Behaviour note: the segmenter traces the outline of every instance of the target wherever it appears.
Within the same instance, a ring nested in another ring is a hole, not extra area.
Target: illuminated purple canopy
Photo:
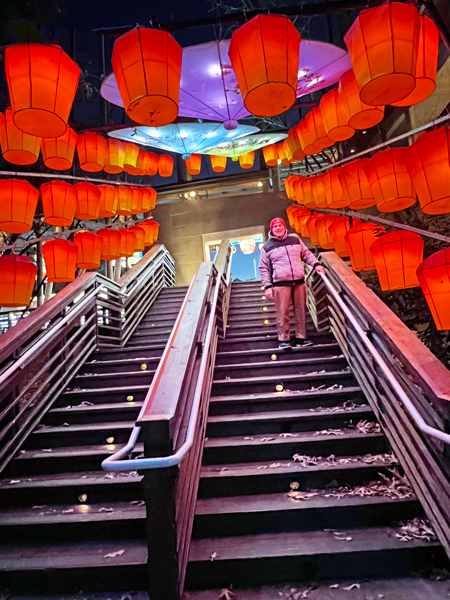
[[[230,40],[217,41],[183,48],[183,53],[180,94],[179,99],[179,116],[224,122],[225,129],[232,129],[237,125],[237,121],[250,114],[245,108],[228,55]],[[351,68],[350,60],[346,51],[331,44],[317,41],[302,40],[300,46],[299,76],[297,90],[298,98],[336,83],[343,74]],[[113,72],[102,84],[101,95],[109,102],[119,106],[123,104]]]

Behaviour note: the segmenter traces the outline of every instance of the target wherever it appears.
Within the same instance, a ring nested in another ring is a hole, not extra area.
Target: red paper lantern
[[[323,116],[319,107],[314,108],[307,114],[305,119],[312,139],[314,139],[313,145],[315,152],[321,152],[325,148],[332,146],[335,142],[330,138],[328,136],[326,132]]]
[[[317,230],[317,221],[324,215],[317,213],[315,213],[310,216],[306,222],[306,224],[309,234],[310,239],[312,244],[319,247],[319,242]]]
[[[341,217],[334,215],[324,215],[316,221],[316,228],[320,247],[324,249],[334,249],[334,241],[332,236],[330,232],[329,233],[329,228],[333,223],[338,221]]]
[[[299,209],[299,207],[295,205],[290,205],[286,210],[286,212],[288,219],[290,227],[295,230],[297,229],[296,216]]]
[[[296,127],[289,130],[288,137],[282,142],[287,150],[287,156],[290,160],[290,162],[297,162],[302,160],[305,156],[301,144],[300,140],[296,132]]]
[[[132,226],[134,227],[130,227],[129,226],[128,231],[134,232],[136,240],[134,250],[134,252],[141,252],[144,250],[145,244],[145,230],[138,226]]]
[[[141,188],[143,193],[142,198],[142,204],[141,208],[142,208],[141,212],[145,213],[154,209],[156,204],[157,192],[152,188]]]
[[[344,196],[342,186],[339,179],[339,174],[342,167],[334,167],[324,174],[322,179],[328,208],[335,209],[346,207],[348,204],[348,200]]]
[[[61,171],[70,169],[72,166],[75,149],[77,141],[77,134],[69,127],[67,127],[65,134],[59,137],[53,138],[43,137],[41,146],[44,163],[48,168]]]
[[[121,215],[131,215],[131,211],[133,206],[133,192],[131,188],[126,186],[118,186],[117,190],[118,202],[116,212],[116,214]]]
[[[33,290],[37,272],[37,266],[27,257],[15,255],[0,256],[0,306],[5,307],[15,307],[28,306],[30,302]]]
[[[270,145],[263,147],[262,151],[265,162],[267,167],[272,167],[278,165],[278,148],[276,144],[270,144]]]
[[[251,151],[251,152],[246,153],[239,156],[239,161],[241,168],[245,169],[249,169],[253,167],[255,155],[255,151]]]
[[[377,153],[372,157],[364,168],[371,189],[376,201],[377,207],[380,212],[393,212],[405,209],[413,205],[416,201],[416,194],[409,174],[403,159],[406,148],[392,148]]]
[[[296,127],[296,133],[300,142],[303,152],[306,156],[316,154],[316,149],[314,145],[317,140],[314,136],[313,132],[310,131],[307,121],[303,118]]]
[[[103,242],[102,244],[101,259],[105,261],[117,260],[121,256],[120,252],[120,248],[121,238],[120,234],[117,230],[106,228],[97,231],[97,235],[101,237]]]
[[[142,212],[143,194],[143,190],[142,188],[134,187],[129,188],[131,189],[133,196],[131,211],[131,215],[136,215]]]
[[[107,141],[108,149],[105,155],[104,160],[104,171],[110,174],[117,174],[122,172],[124,167],[125,155],[125,144],[121,141],[117,139],[109,138]]]
[[[6,232],[16,234],[26,233],[31,230],[36,209],[39,197],[39,191],[26,181],[14,179],[5,179],[0,181],[0,230]]]
[[[41,138],[27,134],[16,127],[13,121],[13,114],[11,109],[7,109],[4,115],[0,113],[0,141],[3,158],[10,163],[20,165],[27,165],[34,164],[38,160],[41,143]]]
[[[353,269],[356,271],[369,271],[375,269],[375,264],[370,249],[372,245],[385,230],[381,227],[370,223],[360,223],[350,228],[344,238],[348,248]]]
[[[227,158],[226,156],[214,155],[210,155],[210,159],[213,172],[221,173],[225,171],[227,162]]]
[[[137,225],[137,226],[143,228],[145,235],[145,239],[144,243],[146,247],[151,245],[156,242],[158,237],[159,225],[154,221],[146,221]]]
[[[100,193],[99,217],[112,217],[116,215],[118,204],[119,198],[117,192],[117,188],[114,186],[105,184],[105,185],[96,186]]]
[[[174,161],[172,157],[168,155],[162,154],[164,155],[159,155],[158,160],[158,172],[161,177],[171,177],[173,173]]]
[[[283,16],[275,15],[258,15],[235,31],[232,36],[229,51],[229,57],[238,81],[239,87],[246,109],[251,113],[258,116],[272,117],[288,110],[296,100],[300,43],[300,34],[289,19]]]
[[[77,188],[73,185],[67,183],[63,181],[56,180],[42,185],[40,189],[44,214],[44,219],[47,224],[58,226],[70,226],[74,220],[77,203]]]
[[[422,238],[418,234],[407,231],[393,231],[378,238],[371,246],[371,251],[380,283],[382,291],[404,289],[419,286],[419,282],[417,277],[416,272],[423,259],[423,253],[424,243]]]
[[[310,234],[307,226],[307,222],[311,215],[310,211],[306,209],[302,209],[301,208],[302,212],[298,211],[297,214],[297,220],[299,232],[302,238],[310,238]]]
[[[343,196],[347,204],[350,209],[361,209],[375,206],[376,202],[369,184],[364,168],[368,163],[370,159],[358,159],[343,165],[338,175],[343,191]]]
[[[188,174],[192,176],[198,175],[200,173],[201,169],[201,155],[199,154],[191,154],[189,159],[185,159],[185,162]]]
[[[157,174],[158,172],[158,157],[155,153],[149,152],[148,153],[147,170],[146,175],[149,176],[153,176]]]
[[[97,234],[90,232],[81,232],[74,235],[74,242],[78,249],[77,262],[77,267],[81,269],[95,269],[99,267],[101,263],[101,257],[103,245],[103,238]]]
[[[295,177],[290,185],[292,192],[293,196],[291,199],[296,201],[298,205],[303,206],[304,204],[304,200],[302,184],[303,179],[307,179],[300,176],[290,176]]]
[[[449,309],[450,303],[450,247],[437,252],[429,257],[418,267],[417,272],[418,279],[428,305],[438,330],[445,330],[450,329],[450,313]]]
[[[178,109],[182,56],[182,49],[170,34],[162,30],[137,27],[115,40],[112,57],[112,66],[127,115],[134,121],[141,124],[155,127],[164,126],[174,121],[178,114]]]
[[[353,225],[351,225],[350,224],[350,218],[346,217],[340,217],[328,227],[329,235],[330,233],[335,251],[340,257],[349,257],[350,253],[346,242],[345,237],[350,229],[354,225],[360,225],[360,220],[353,218]]]
[[[404,153],[403,158],[413,183],[423,212],[432,215],[444,214],[450,212],[450,128],[442,127],[438,129],[423,134]]]
[[[76,218],[80,220],[96,220],[99,216],[101,194],[97,187],[93,184],[88,182],[78,182],[75,186],[77,190],[77,206],[75,214]]]
[[[378,7],[362,10],[344,38],[348,49],[353,69],[360,91],[361,102],[371,105],[386,105],[402,100],[414,90],[419,42],[420,22],[416,6],[394,2],[386,2]]]
[[[336,141],[343,141],[352,137],[355,132],[354,128],[349,125],[350,116],[346,106],[342,100],[337,89],[335,88],[323,96],[320,102],[320,109],[324,122],[326,135],[332,140]]]
[[[311,209],[316,208],[317,204],[316,205],[316,200],[313,195],[312,186],[312,177],[302,177],[300,181],[302,198],[303,198],[303,203],[305,207]]]
[[[5,48],[5,69],[15,124],[20,129],[28,134],[40,137],[58,137],[63,135],[66,131],[68,119],[78,85],[80,69],[66,53],[57,45],[40,43],[18,44]]]
[[[50,282],[61,283],[74,281],[78,250],[77,246],[74,243],[64,239],[56,239],[43,244],[42,249],[45,264],[47,273],[47,280]]]
[[[121,237],[120,246],[120,253],[121,257],[132,257],[134,254],[136,243],[136,234],[130,229],[122,228],[118,230]]]
[[[312,177],[311,178],[311,186],[313,199],[317,208],[327,208],[327,199],[325,193],[324,183],[323,179],[323,175],[317,175]]]
[[[359,88],[353,70],[350,70],[342,76],[339,82],[339,95],[348,113],[349,117],[348,125],[355,129],[362,130],[367,129],[376,125],[383,119],[385,107],[383,105],[379,106],[373,106],[363,103],[360,98]]]
[[[295,200],[296,198],[294,187],[295,182],[301,180],[300,176],[294,175],[290,175],[284,180],[284,184],[285,190],[287,195],[290,200]]]
[[[104,166],[105,157],[108,153],[108,143],[106,139],[95,133],[91,133],[87,132],[78,136],[77,141],[77,150],[80,166],[81,169],[88,172],[98,172],[102,170]]]
[[[285,144],[285,140],[284,140],[278,144],[277,147],[278,154],[279,160],[282,165],[286,165],[290,164],[292,156],[289,147]]]
[[[124,164],[124,170],[129,174],[133,176],[141,176],[147,174],[148,153],[142,150],[138,150],[138,153],[136,161],[136,165],[135,167],[129,164]]]
[[[137,165],[137,162],[139,154],[139,148],[134,143],[128,142],[124,142],[125,149],[124,164],[124,170],[128,172],[131,169],[136,169]]]

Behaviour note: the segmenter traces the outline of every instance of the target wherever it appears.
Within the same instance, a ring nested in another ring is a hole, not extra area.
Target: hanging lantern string
[[[398,136],[387,141],[357,153],[326,166],[306,174],[306,176],[314,176],[320,173],[325,172],[336,166],[356,159],[374,151],[384,148],[413,135],[434,127],[449,120],[450,120],[450,114],[448,114],[438,118],[433,121]]]
[[[24,172],[10,171],[0,171],[0,176],[15,177],[33,177],[47,179],[47,178],[54,179],[67,179],[79,181],[113,185],[118,185],[148,188],[150,184],[142,184],[124,181],[95,178],[82,176],[75,176],[71,175],[54,173],[50,174],[46,173]]]
[[[130,225],[132,226],[152,220],[153,217],[150,217],[143,219],[124,222],[116,222],[109,224],[102,223],[92,224],[86,227],[80,227],[73,229],[69,229],[62,232],[57,232],[51,235],[34,238],[30,240],[26,240],[12,244],[3,246],[0,246],[0,255],[7,250],[14,250],[20,247],[36,245],[39,242],[45,242],[66,237],[81,231],[90,231],[95,233],[97,231],[104,228],[117,229],[123,228]]]

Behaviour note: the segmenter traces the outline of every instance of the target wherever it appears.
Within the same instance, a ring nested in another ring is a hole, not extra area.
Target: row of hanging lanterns
[[[76,268],[85,269],[95,269],[99,267],[102,261],[116,260],[122,257],[132,257],[134,253],[143,251],[146,246],[150,246],[158,239],[159,224],[154,221],[147,221],[132,227],[119,229],[100,229],[96,233],[85,231],[75,234],[73,242],[65,239],[57,239],[49,241],[43,244],[42,249],[48,282],[63,283],[74,281]],[[7,255],[0,257],[0,268],[2,275],[0,282],[0,306],[7,307],[27,306],[31,298],[38,268],[33,261],[26,257],[18,255]]]
[[[190,176],[194,176],[200,174],[201,170],[201,154],[190,154],[189,158],[185,158],[186,169]],[[227,164],[227,156],[214,155],[210,155],[210,160],[213,171],[219,173],[224,172]],[[248,169],[253,168],[255,156],[255,151],[251,151],[243,154],[237,158],[242,169]]]
[[[448,308],[450,300],[450,248],[443,249],[423,261],[424,244],[423,239],[416,233],[402,230],[386,233],[383,228],[371,223],[362,223],[357,219],[332,215],[311,214],[308,209],[293,205],[286,210],[290,226],[304,238],[309,237],[312,244],[320,246],[324,249],[334,249],[339,257],[350,257],[354,271],[367,271],[376,270],[382,291],[406,289],[420,286],[422,290],[438,330],[450,329],[450,314]]]
[[[145,213],[155,208],[157,192],[151,188],[104,185],[97,186],[88,182],[79,182],[74,185],[58,180],[42,184],[40,190],[44,215],[44,221],[50,225],[59,226],[70,226],[75,218],[82,220],[94,220],[100,217],[112,217],[116,215],[133,215]],[[39,197],[39,190],[26,181],[15,179],[5,179],[0,182],[0,230],[9,233],[18,234],[25,233],[31,230]]]

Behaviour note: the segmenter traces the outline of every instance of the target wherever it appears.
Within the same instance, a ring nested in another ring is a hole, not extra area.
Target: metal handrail
[[[174,454],[163,457],[141,458],[132,459],[121,461],[122,457],[131,453],[138,441],[141,426],[134,427],[127,445],[103,461],[101,465],[104,470],[117,471],[131,471],[164,468],[175,466],[181,463],[194,443],[196,428],[200,407],[203,387],[209,355],[208,351],[213,333],[216,319],[216,312],[219,292],[222,276],[218,274],[216,281],[207,330],[203,346],[204,350],[201,359],[197,382],[194,394],[185,441]],[[177,324],[181,318],[195,279],[195,276],[186,295],[163,355],[154,376],[154,383],[158,380],[157,373],[164,368],[164,358],[172,346],[171,341],[177,330]],[[229,281],[231,270],[231,255],[227,267],[227,281]]]
[[[402,388],[386,363],[354,316],[341,297],[338,291],[324,273],[318,273],[324,282],[327,288],[349,321],[350,321],[359,337],[370,353],[401,401],[418,428],[424,433],[445,443],[450,445],[450,435],[442,431],[428,425]],[[311,276],[312,272],[307,275]]]

